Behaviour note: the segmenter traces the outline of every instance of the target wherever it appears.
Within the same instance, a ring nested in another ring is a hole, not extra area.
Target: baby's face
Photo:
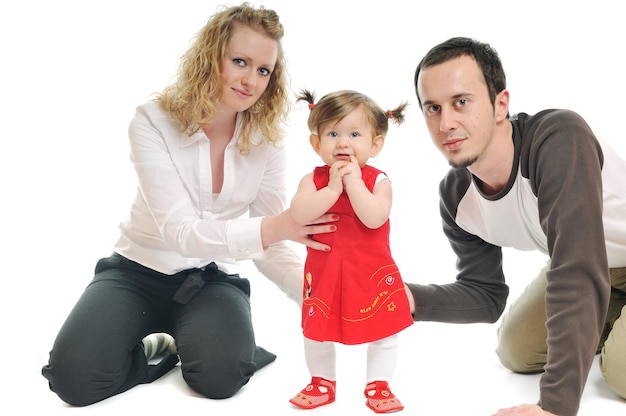
[[[341,120],[335,122],[331,122],[324,124],[318,133],[320,142],[318,153],[324,162],[330,166],[338,160],[350,161],[350,155],[355,157],[361,167],[365,165],[374,152],[374,133],[370,122],[364,109],[360,106]]]

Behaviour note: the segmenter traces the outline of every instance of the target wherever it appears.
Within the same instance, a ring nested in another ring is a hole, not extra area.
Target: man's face
[[[469,167],[489,154],[489,146],[493,139],[496,120],[496,115],[482,72],[474,59],[468,56],[462,56],[437,65],[424,68],[419,75],[417,85],[417,92],[423,105],[423,114],[433,142],[453,167],[461,168]]]

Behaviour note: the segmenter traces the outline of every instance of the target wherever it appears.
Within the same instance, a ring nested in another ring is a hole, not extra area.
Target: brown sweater
[[[623,161],[617,160],[611,152],[611,163],[616,162],[618,169],[604,167],[605,153],[593,133],[582,118],[573,112],[564,110],[547,110],[532,116],[522,113],[512,118],[515,158],[508,185],[498,194],[488,196],[480,192],[471,174],[465,169],[452,169],[440,183],[440,208],[444,232],[458,258],[456,282],[442,285],[408,284],[416,301],[415,320],[455,323],[496,322],[504,310],[509,291],[503,273],[501,247],[539,250],[549,255],[551,260],[546,297],[548,340],[548,357],[541,380],[539,404],[545,409],[561,416],[573,416],[577,414],[588,373],[591,367],[605,320],[610,290],[609,267],[624,267],[626,262],[626,221],[622,219],[626,192]],[[604,224],[621,223],[619,230],[608,230],[606,242]],[[614,195],[611,199],[603,198],[603,186],[606,194]],[[611,248],[607,261],[607,245]]]

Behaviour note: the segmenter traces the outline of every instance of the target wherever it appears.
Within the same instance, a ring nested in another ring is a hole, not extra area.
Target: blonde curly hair
[[[164,89],[156,99],[169,114],[180,122],[182,132],[192,134],[200,130],[200,124],[211,122],[216,112],[216,107],[222,95],[222,87],[220,66],[227,45],[236,27],[244,25],[276,41],[278,49],[277,60],[266,90],[260,98],[253,106],[242,113],[243,127],[237,146],[241,153],[247,154],[252,143],[252,135],[259,129],[265,141],[274,144],[283,138],[282,123],[286,121],[291,105],[288,97],[286,63],[281,41],[284,34],[284,29],[275,11],[263,7],[255,8],[245,2],[239,6],[229,7],[220,6],[221,10],[211,17],[205,26],[198,33],[190,48],[182,55],[176,81]]]

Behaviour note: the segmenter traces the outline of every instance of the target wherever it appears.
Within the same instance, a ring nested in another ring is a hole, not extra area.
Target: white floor
[[[259,345],[278,354],[277,361],[254,376],[248,385],[231,400],[213,401],[199,397],[185,385],[177,368],[157,381],[87,408],[70,408],[50,392],[40,372],[59,328],[88,281],[98,257],[108,255],[117,236],[117,223],[126,216],[135,191],[134,173],[128,159],[127,127],[136,107],[168,83],[180,55],[217,5],[230,2],[198,0],[37,1],[0,3],[3,97],[0,112],[3,116],[0,158],[2,271],[0,326],[3,333],[0,399],[0,412],[4,415],[186,414],[245,414],[304,415],[304,411],[292,408],[287,401],[309,381],[302,353],[298,308],[262,277],[252,276],[254,317]],[[363,91],[388,108],[409,100],[407,122],[391,129],[385,148],[374,164],[386,171],[394,184],[394,205],[392,213],[392,251],[406,281],[442,283],[454,280],[454,259],[440,229],[437,184],[448,166],[431,143],[414,95],[412,79],[417,61],[432,45],[451,36],[464,35],[488,41],[499,50],[508,75],[512,113],[560,106],[581,112],[598,132],[626,155],[623,129],[614,129],[622,114],[621,98],[626,93],[620,54],[604,52],[622,50],[623,18],[617,1],[599,0],[573,6],[568,2],[526,0],[523,5],[492,0],[420,2],[418,11],[405,12],[407,0],[387,0],[384,7],[359,1],[318,0],[298,6],[291,0],[268,0],[255,3],[277,9],[286,28],[285,47],[294,91],[305,86],[323,94],[344,87]],[[499,408],[538,400],[538,376],[513,375],[500,365],[494,353],[496,325],[450,325],[418,322],[401,334],[399,365],[391,387],[407,408],[400,415],[489,416]],[[305,413],[309,415],[372,415],[364,404],[364,350],[359,347],[339,348],[337,403]],[[300,177],[320,161],[308,146],[307,108],[299,104],[293,111],[288,136],[291,193]],[[626,402],[616,397],[604,383],[595,363],[589,377],[579,416],[625,416]],[[539,269],[543,260],[530,254],[506,252],[505,271],[514,296]]]
[[[47,354],[57,330],[76,294],[69,294],[73,299],[63,299],[69,304],[58,307],[63,311],[44,316],[46,328],[41,327],[41,317],[29,316],[24,329],[41,328],[43,336],[36,342],[3,344],[17,350],[4,352],[9,369],[3,371],[6,386],[2,390],[2,407],[15,409],[12,414],[81,415],[109,415],[121,412],[156,412],[163,415],[181,411],[202,414],[261,414],[284,415],[325,414],[374,415],[366,406],[363,395],[365,351],[363,346],[338,346],[338,387],[336,403],[310,411],[295,409],[287,400],[300,390],[309,380],[302,353],[299,323],[299,309],[262,276],[254,276],[252,301],[258,344],[277,354],[278,358],[274,363],[258,372],[244,388],[232,399],[217,401],[201,397],[185,385],[178,367],[159,380],[149,385],[142,385],[115,397],[85,408],[74,408],[65,404],[49,391],[45,380],[39,373],[47,358]],[[539,375],[519,375],[510,373],[500,365],[494,352],[496,325],[479,324],[462,325],[419,322],[401,333],[399,363],[391,388],[406,407],[400,414],[486,416],[491,415],[499,408],[537,400]],[[604,383],[596,362],[589,377],[579,416],[620,416],[626,413],[626,402],[616,397]],[[41,293],[43,304],[50,302],[45,293]]]

